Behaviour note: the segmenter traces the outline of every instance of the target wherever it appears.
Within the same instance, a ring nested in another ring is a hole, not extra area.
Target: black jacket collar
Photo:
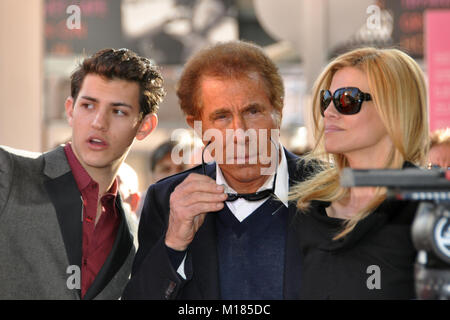
[[[215,219],[215,215],[212,213],[206,215],[205,220],[202,226],[198,231],[189,249],[192,256],[193,277],[198,284],[203,297],[210,299],[220,299],[217,244],[217,235]],[[298,237],[296,234],[296,229],[291,227],[291,222],[296,214],[296,207],[294,203],[289,203],[288,232],[286,241],[286,248],[284,278],[284,293],[283,295],[285,299],[298,299],[300,284],[300,252],[298,244]],[[301,180],[303,176],[303,167],[297,156],[284,149],[288,165],[289,179],[290,186]],[[216,165],[214,162],[206,165],[206,174],[215,180],[216,174]],[[201,166],[191,169],[194,171],[201,170]],[[189,254],[187,259],[191,260]]]
[[[330,239],[329,243],[324,243],[320,248],[327,251],[337,251],[349,248],[355,245],[370,232],[378,230],[390,220],[395,218],[395,214],[400,212],[406,207],[410,211],[415,209],[416,205],[415,203],[406,203],[403,201],[397,201],[390,199],[386,199],[371,213],[366,217],[358,222],[354,229],[347,235],[343,238],[336,240]],[[330,202],[318,201],[313,200],[311,203],[311,210],[307,213],[317,220],[321,221],[324,225],[328,227],[333,236],[338,234],[339,231],[343,229],[345,220],[343,219],[328,217],[325,210],[331,203]],[[415,165],[407,161],[405,161],[401,169],[410,168],[417,168]]]

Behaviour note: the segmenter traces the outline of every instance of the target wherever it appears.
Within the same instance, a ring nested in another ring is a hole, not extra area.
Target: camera
[[[340,182],[342,186],[347,187],[378,186],[387,188],[387,197],[399,200],[406,200],[419,201],[418,208],[412,225],[411,232],[413,243],[418,252],[415,268],[415,284],[416,294],[419,299],[450,299],[450,170],[434,168],[429,170],[417,168],[370,170],[353,170],[349,168],[344,168]]]

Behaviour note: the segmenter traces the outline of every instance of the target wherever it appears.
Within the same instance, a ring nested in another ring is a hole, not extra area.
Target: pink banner
[[[450,127],[450,10],[431,10],[426,12],[425,17],[425,57],[427,65],[427,69],[429,84],[429,108],[430,130],[433,131],[437,129]]]

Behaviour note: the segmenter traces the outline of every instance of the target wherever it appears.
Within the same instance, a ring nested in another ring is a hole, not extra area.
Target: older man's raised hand
[[[192,173],[180,184],[176,187],[170,197],[170,209],[169,222],[165,240],[166,246],[175,250],[182,251],[186,250],[203,222],[207,213],[221,210],[227,197],[223,186],[219,185],[211,178],[204,175]]]

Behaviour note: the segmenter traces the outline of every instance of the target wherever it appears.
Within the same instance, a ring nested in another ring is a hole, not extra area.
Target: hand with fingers
[[[221,210],[227,197],[223,186],[219,185],[211,178],[205,175],[192,173],[180,184],[175,188],[170,197],[170,210],[168,228],[165,239],[166,246],[175,250],[184,251],[193,240],[196,233],[201,226],[207,213]]]

